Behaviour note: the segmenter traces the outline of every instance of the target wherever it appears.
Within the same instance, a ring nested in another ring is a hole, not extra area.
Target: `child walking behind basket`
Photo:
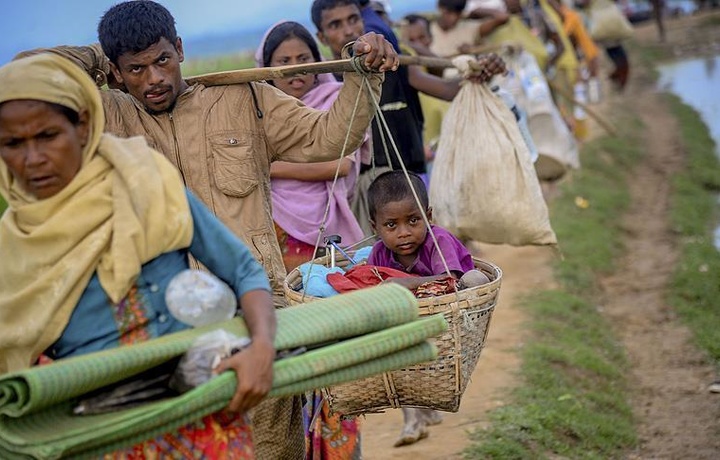
[[[458,289],[488,283],[490,279],[475,268],[471,254],[456,237],[444,228],[434,225],[430,226],[437,242],[436,247],[422,216],[424,210],[429,223],[433,217],[424,181],[417,175],[411,172],[409,183],[402,170],[394,170],[379,175],[369,187],[367,195],[371,226],[380,240],[373,246],[367,264],[393,268],[418,276],[407,278],[393,278],[392,282],[397,282],[412,290],[449,278],[459,280]],[[436,410],[403,408],[404,427],[394,447],[411,444],[428,436],[427,426],[438,424],[443,420]],[[413,194],[412,189],[417,193],[422,209],[420,209]],[[443,256],[447,266],[443,262]]]

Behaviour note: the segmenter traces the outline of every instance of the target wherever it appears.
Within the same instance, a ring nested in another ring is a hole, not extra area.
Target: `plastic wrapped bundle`
[[[196,327],[214,323],[232,318],[237,310],[237,299],[230,287],[211,273],[199,270],[187,269],[175,275],[168,285],[165,296],[168,309],[175,318],[182,322]]]

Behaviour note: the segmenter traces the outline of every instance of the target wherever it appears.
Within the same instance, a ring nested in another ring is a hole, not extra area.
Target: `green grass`
[[[1,216],[4,212],[7,206],[7,205],[2,196],[0,196],[0,214]]]
[[[566,458],[608,459],[636,442],[631,411],[624,399],[625,384],[622,372],[626,367],[623,351],[612,336],[593,305],[577,296],[559,290],[543,292],[527,298],[523,305],[531,314],[530,328],[535,337],[522,351],[522,367],[523,385],[513,393],[514,403],[497,410],[491,414],[492,425],[490,429],[473,433],[474,445],[465,452],[467,458],[527,459],[532,458],[548,458],[559,455]]]
[[[716,363],[720,363],[720,254],[714,245],[712,230],[719,223],[717,194],[720,190],[720,163],[715,153],[716,146],[697,112],[682,103],[676,96],[667,95],[669,105],[679,121],[681,130],[681,144],[687,155],[688,166],[684,172],[676,176],[673,181],[674,191],[671,214],[673,226],[680,236],[682,256],[673,277],[670,298],[671,303],[692,330],[697,343],[701,348],[705,349]]]
[[[617,217],[629,202],[624,171],[628,171],[641,155],[641,144],[636,134],[643,128],[638,119],[625,117],[616,124],[627,131],[616,138],[604,137],[587,144],[582,150],[582,166],[562,188],[563,196],[551,203],[551,219],[559,241],[561,250],[565,257],[564,261],[557,266],[556,273],[568,292],[589,294],[596,291],[595,281],[597,274],[610,271],[614,258],[622,248],[618,243],[621,231]],[[578,207],[575,202],[577,198],[587,200],[590,206],[585,209]]]
[[[189,77],[209,73],[249,68],[255,67],[254,57],[247,53],[223,56],[212,58],[208,58],[189,60],[182,64],[182,72],[184,77]]]
[[[637,443],[631,409],[625,399],[627,384],[624,377],[627,367],[624,352],[592,300],[599,291],[596,281],[599,275],[610,271],[621,247],[622,232],[617,218],[628,206],[627,174],[641,157],[641,140],[642,126],[636,118],[626,117],[615,121],[616,125],[625,127],[618,138],[603,137],[588,144],[582,149],[582,168],[562,188],[562,195],[551,203],[551,217],[564,257],[555,266],[556,277],[562,287],[557,290],[540,292],[524,298],[521,305],[528,312],[528,326],[532,339],[525,344],[521,353],[522,365],[520,371],[522,383],[510,396],[513,402],[491,413],[491,427],[471,434],[472,446],[464,452],[467,459],[513,459],[544,458],[603,459],[615,457]],[[576,198],[588,199],[589,207],[583,208],[576,205]]]
[[[253,54],[249,52],[208,58],[204,58],[189,60],[182,64],[182,72],[184,77],[190,77],[210,73],[242,69],[254,68],[256,65]],[[320,53],[327,59],[332,59],[332,54],[326,46],[320,44]]]
[[[521,352],[522,365],[518,377],[522,382],[510,395],[510,403],[490,413],[490,425],[471,434],[472,445],[463,453],[466,459],[542,459],[549,458],[596,459],[623,458],[638,442],[632,412],[626,399],[629,388],[625,378],[628,368],[624,350],[595,306],[599,287],[596,280],[611,270],[622,247],[622,230],[618,220],[629,204],[628,175],[641,157],[643,126],[632,113],[632,101],[626,101],[614,111],[614,125],[624,127],[618,138],[604,137],[587,144],[581,151],[582,168],[561,186],[561,196],[550,204],[551,217],[564,257],[555,264],[555,275],[560,287],[556,290],[535,293],[522,300],[522,307],[527,310],[530,335]],[[668,96],[668,106],[678,120],[681,133],[681,146],[686,154],[686,168],[673,178],[671,220],[680,245],[680,261],[669,289],[668,300],[691,329],[699,346],[708,352],[710,358],[720,365],[720,254],[714,246],[712,230],[720,220],[717,195],[720,190],[720,168],[712,139],[697,113],[674,96]],[[654,46],[643,48],[633,46],[633,55],[639,64],[649,68],[642,79],[653,85],[657,76],[652,65],[668,57],[667,51]],[[587,200],[589,207],[583,208],[576,205],[576,198]]]
[[[713,27],[720,26],[720,16],[716,15],[715,15],[704,18],[702,19],[701,26],[704,27]]]

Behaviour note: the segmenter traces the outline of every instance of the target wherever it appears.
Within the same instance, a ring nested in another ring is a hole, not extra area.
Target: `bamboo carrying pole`
[[[186,80],[191,84],[199,83],[208,86],[248,83],[254,81],[281,79],[296,75],[327,73],[349,72],[355,70],[351,59],[344,59],[293,65],[245,69],[212,73],[191,77]],[[419,65],[436,68],[450,68],[455,67],[450,59],[432,57],[399,55],[400,65]],[[480,69],[479,64],[475,68]]]
[[[547,81],[552,90],[558,93],[562,97],[566,99],[573,104],[577,105],[583,109],[589,115],[596,120],[596,122],[612,136],[617,136],[617,132],[613,125],[601,116],[587,105],[577,100],[573,95],[563,88],[549,80]]]
[[[208,86],[214,86],[246,83],[255,81],[281,79],[296,75],[346,72],[355,71],[351,59],[343,59],[294,65],[244,69],[205,74],[188,78],[188,83],[193,84],[199,83]],[[419,65],[434,68],[453,68],[454,66],[450,59],[434,57],[399,55],[400,65]],[[610,135],[617,135],[614,127],[586,105],[578,101],[570,94],[548,81],[552,89],[571,102],[581,107],[605,129]],[[481,67],[478,63],[470,62],[471,68],[480,69]],[[489,51],[494,48],[484,48],[482,52]],[[481,51],[477,48],[476,53]]]
[[[519,51],[521,48],[520,44],[513,42],[505,42],[503,43],[478,45],[470,46],[461,53],[455,55],[455,56],[464,55],[477,55],[491,53],[496,53],[507,52],[511,53]]]

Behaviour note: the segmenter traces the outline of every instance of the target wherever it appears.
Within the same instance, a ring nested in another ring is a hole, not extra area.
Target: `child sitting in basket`
[[[423,210],[429,223],[433,217],[425,184],[417,174],[409,173],[409,181],[402,170],[394,170],[379,175],[368,188],[367,196],[371,226],[380,240],[372,248],[367,264],[390,268],[418,276],[391,278],[386,281],[397,282],[414,291],[417,297],[426,297],[451,293],[455,290],[484,284],[490,281],[486,275],[475,268],[471,254],[457,238],[447,230],[436,225],[429,225],[438,243],[436,245],[423,218]],[[433,409],[417,409],[403,408],[404,427],[395,447],[411,444],[428,436],[427,426],[440,423],[443,417]],[[413,188],[422,207],[418,207]]]

